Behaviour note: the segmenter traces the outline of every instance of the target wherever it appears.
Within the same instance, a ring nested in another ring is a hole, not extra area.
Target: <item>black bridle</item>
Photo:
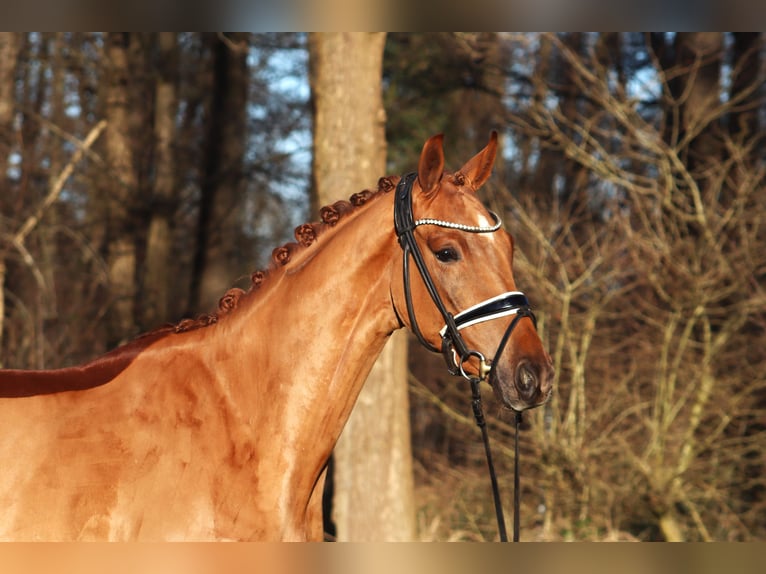
[[[421,344],[431,351],[443,353],[450,374],[461,376],[470,382],[472,391],[472,407],[477,425],[481,428],[490,475],[501,542],[507,540],[504,519],[482,406],[479,384],[484,380],[492,381],[496,376],[495,370],[498,360],[488,361],[482,353],[468,347],[460,332],[465,327],[498,318],[514,315],[499,344],[494,359],[500,357],[513,331],[522,317],[529,317],[536,325],[536,320],[525,295],[518,291],[507,292],[481,302],[454,315],[447,309],[438,292],[413,233],[417,227],[423,225],[434,225],[472,233],[489,233],[499,230],[501,223],[499,217],[490,211],[495,223],[488,226],[472,226],[433,219],[414,220],[412,205],[412,186],[418,174],[411,173],[402,177],[396,188],[394,204],[394,220],[396,233],[403,252],[403,275],[405,299],[411,328]],[[426,340],[418,325],[412,301],[409,264],[410,258],[414,261],[423,282],[431,298],[445,321],[445,326],[440,330],[441,350]],[[518,441],[521,412],[516,410],[514,498],[514,542],[519,540],[519,488]],[[479,361],[478,376],[467,373],[464,366],[472,357]]]

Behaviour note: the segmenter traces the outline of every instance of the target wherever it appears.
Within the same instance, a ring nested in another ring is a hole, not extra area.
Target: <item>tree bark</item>
[[[7,168],[7,161],[13,139],[13,127],[12,123],[15,100],[15,76],[18,56],[22,42],[22,37],[21,33],[4,32],[0,34],[0,163],[0,169],[0,179],[5,180]]]
[[[177,37],[176,32],[161,32],[158,36],[160,62],[155,89],[154,142],[154,153],[155,175],[146,248],[145,271],[143,287],[142,329],[149,329],[164,321],[169,320],[169,277],[168,268],[171,246],[171,217],[175,210],[177,200],[175,175],[176,165],[173,147],[176,133],[178,56]]]
[[[701,173],[708,167],[713,158],[719,158],[721,152],[715,132],[718,122],[709,117],[712,110],[719,106],[721,62],[723,34],[719,32],[677,33],[675,43],[676,64],[687,72],[679,77],[676,97],[680,102],[681,130],[688,142],[688,152],[686,162],[689,173],[704,187],[705,176]]]
[[[246,141],[248,80],[247,67],[247,33],[235,33],[222,37],[208,36],[213,58],[212,98],[209,106],[198,230],[198,242],[190,300],[191,312],[211,310],[241,272],[238,244],[240,236],[241,209],[244,197],[243,161]]]
[[[758,107],[759,92],[758,87],[763,80],[759,76],[761,66],[763,41],[761,32],[733,33],[732,60],[733,68],[730,92],[731,97],[743,96],[736,109],[729,114],[729,132],[736,140],[745,141],[760,131]]]
[[[17,62],[17,56],[21,46],[20,33],[2,32],[0,36],[0,152],[1,162],[0,181],[5,181],[7,166],[7,160],[11,146],[13,125],[12,127],[14,104],[14,80]],[[5,315],[5,284],[6,268],[5,259],[6,249],[1,249],[0,254],[0,349],[2,348],[3,322]],[[3,363],[0,359],[0,368]]]
[[[139,184],[134,155],[131,98],[130,33],[108,33],[106,40],[106,65],[105,113],[108,124],[105,136],[106,155],[109,168],[108,179],[103,186],[103,208],[105,212],[106,235],[105,246],[109,284],[109,296],[112,303],[107,321],[108,346],[113,346],[136,332],[134,310],[136,287],[136,222],[132,220]]]
[[[397,332],[385,347],[366,383],[334,452],[334,495],[332,515],[337,528],[337,539],[343,541],[386,541],[413,540],[416,534],[406,369],[407,333]],[[314,191],[319,205],[337,201],[342,191],[347,195],[366,188],[373,188],[385,169],[385,117],[381,87],[382,61],[385,33],[324,33],[311,35],[309,41],[314,112]]]
[[[548,212],[556,202],[554,182],[559,172],[560,164],[558,153],[547,146],[537,144],[540,150],[535,152],[539,157],[532,167],[532,173],[529,179],[531,184],[520,191],[527,196],[531,204],[536,204],[542,212]],[[554,55],[553,48],[550,38],[544,34],[539,37],[539,45],[533,79],[533,100],[535,106],[546,106],[546,100],[549,96],[549,85],[553,84],[552,79],[554,64]],[[529,163],[530,159],[526,159],[525,164]]]

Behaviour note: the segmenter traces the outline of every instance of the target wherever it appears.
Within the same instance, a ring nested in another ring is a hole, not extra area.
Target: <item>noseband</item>
[[[414,219],[412,208],[412,186],[418,174],[410,173],[402,178],[397,186],[394,207],[394,220],[397,237],[404,253],[403,264],[404,290],[407,310],[412,330],[422,345],[434,352],[442,352],[450,373],[471,381],[476,378],[465,371],[464,364],[473,357],[479,360],[479,381],[491,377],[501,354],[520,318],[529,317],[536,322],[527,298],[522,292],[512,291],[490,298],[454,315],[448,311],[437,290],[414,235],[414,230],[420,225],[433,225],[473,233],[493,233],[501,227],[501,221],[495,213],[489,212],[495,222],[489,226],[471,226],[434,219]],[[445,325],[440,331],[441,349],[437,348],[425,339],[418,325],[412,301],[409,263],[410,257],[414,261],[428,293],[445,321]],[[479,323],[511,315],[515,316],[502,338],[493,360],[487,361],[482,353],[467,346],[460,332],[464,328]]]
[[[518,291],[507,292],[483,301],[454,315],[447,310],[436,288],[414,236],[414,230],[420,225],[432,225],[473,233],[493,233],[501,227],[501,221],[495,213],[489,212],[495,222],[489,226],[472,226],[434,219],[414,219],[412,207],[412,186],[418,174],[412,173],[402,177],[396,188],[394,206],[394,220],[396,233],[403,252],[403,275],[405,299],[411,328],[423,346],[434,352],[442,352],[450,374],[461,376],[470,382],[472,390],[472,406],[476,422],[481,429],[490,476],[499,531],[501,541],[507,541],[507,537],[497,481],[491,456],[488,434],[482,408],[479,385],[482,380],[493,381],[498,361],[514,329],[522,317],[529,317],[536,326],[536,319],[524,294]],[[437,348],[426,340],[418,325],[412,301],[409,265],[410,257],[414,261],[428,293],[445,321],[445,325],[440,331],[441,349]],[[482,353],[468,347],[459,330],[475,324],[512,315],[516,315],[503,335],[492,360],[488,362]],[[519,541],[519,457],[518,442],[521,412],[516,411],[516,424],[514,474],[514,541]],[[479,361],[478,377],[466,372],[464,366],[473,356]]]

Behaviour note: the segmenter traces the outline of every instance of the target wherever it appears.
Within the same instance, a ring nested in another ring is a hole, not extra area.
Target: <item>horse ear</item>
[[[498,148],[498,134],[494,129],[491,133],[489,142],[486,147],[473,157],[459,170],[470,182],[475,190],[479,189],[491,175]]]
[[[444,167],[443,138],[443,134],[438,134],[428,139],[425,144],[421,153],[418,165],[418,181],[423,192],[427,195],[434,193],[438,188],[443,175]]]

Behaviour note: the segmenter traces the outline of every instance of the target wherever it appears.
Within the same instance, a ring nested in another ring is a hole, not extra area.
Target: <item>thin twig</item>
[[[56,179],[50,189],[48,194],[45,198],[39,205],[33,214],[30,215],[11,239],[12,244],[17,247],[23,244],[26,238],[32,230],[36,227],[44,213],[56,200],[63,189],[64,185],[74,171],[74,167],[80,162],[86,152],[92,145],[105,128],[107,124],[106,120],[101,120],[90,132],[72,158]]]

